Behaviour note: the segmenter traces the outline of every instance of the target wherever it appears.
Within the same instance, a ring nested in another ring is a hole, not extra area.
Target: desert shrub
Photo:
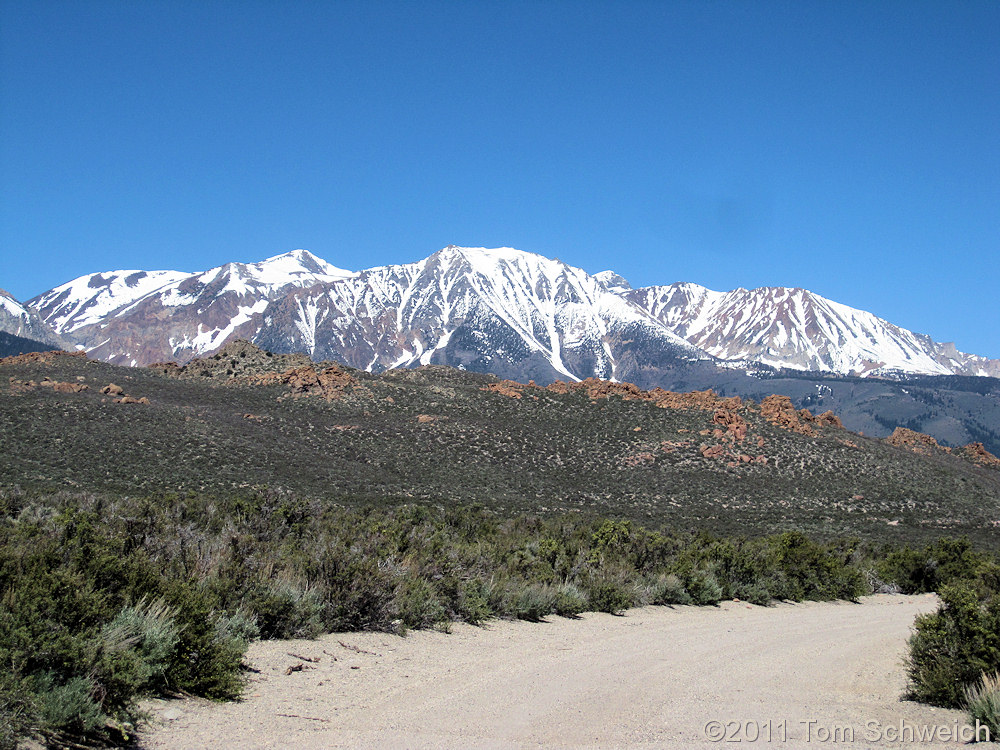
[[[33,693],[37,696],[39,717],[44,727],[50,731],[60,732],[76,735],[85,735],[93,733],[101,727],[107,719],[97,698],[98,687],[93,680],[86,677],[78,676],[61,679],[51,671],[35,676]]]
[[[515,612],[513,601],[513,596],[517,586],[502,571],[490,576],[482,585],[482,594],[493,617],[515,617]]]
[[[780,581],[780,577],[776,576],[767,581],[753,582],[742,585],[733,589],[733,598],[762,606],[770,606],[774,601],[790,598],[783,592],[787,591],[783,581]]]
[[[267,639],[288,638],[312,638],[324,631],[324,602],[314,590],[306,590],[287,582],[268,581],[254,584],[240,599],[240,606],[244,608],[244,615],[254,620],[254,627],[247,632],[257,631],[259,637]]]
[[[907,670],[909,678],[909,693],[912,698],[928,704],[958,708],[963,704],[964,688],[977,682],[984,673],[1000,671],[1000,598],[995,591],[985,591],[972,582],[958,582],[945,586],[940,590],[941,605],[936,612],[916,617],[914,634],[910,637]]]
[[[474,625],[480,624],[491,617],[492,613],[485,592],[485,586],[481,579],[477,578],[472,580],[463,582],[459,587],[455,605],[455,613],[458,618]]]
[[[418,628],[429,627],[447,620],[448,616],[447,611],[439,599],[432,585],[427,580],[414,576],[407,576],[398,585],[396,596],[396,601],[399,617],[408,628]]]
[[[176,612],[161,599],[151,600],[144,597],[137,604],[124,607],[112,620],[101,628],[99,645],[101,657],[97,666],[102,684],[112,695],[121,697],[126,703],[115,708],[125,709],[131,696],[162,690],[166,687],[166,674],[181,638],[174,618]]]
[[[692,600],[686,589],[682,580],[676,575],[672,573],[662,573],[646,581],[645,590],[646,603],[656,605],[677,605],[690,604]]]
[[[236,697],[243,686],[241,659],[248,643],[256,637],[308,637],[323,631],[376,629],[402,633],[408,627],[439,627],[458,618],[476,624],[493,617],[541,619],[554,613],[571,617],[588,610],[618,613],[635,604],[712,604],[730,596],[764,604],[775,598],[852,598],[858,590],[862,572],[878,568],[916,587],[972,575],[974,590],[969,601],[948,594],[946,612],[919,631],[914,671],[926,695],[936,696],[934,682],[947,683],[972,656],[980,660],[959,681],[975,681],[983,669],[995,667],[996,606],[988,593],[1000,590],[1000,568],[962,542],[938,542],[919,552],[883,550],[861,554],[853,542],[821,544],[795,533],[748,539],[646,529],[629,521],[584,516],[500,515],[481,508],[386,504],[380,507],[350,508],[267,490],[235,496],[178,495],[131,498],[65,493],[45,495],[0,490],[0,715],[0,743],[34,729],[94,740],[108,739],[110,726],[132,720],[136,698],[150,692],[185,692],[212,698]]]
[[[717,604],[723,597],[723,590],[712,570],[699,569],[692,571],[685,582],[685,588],[689,595],[693,604],[702,605],[708,605]]]
[[[348,551],[324,555],[319,582],[323,589],[326,606],[325,626],[331,631],[338,630],[388,629],[396,618],[397,608],[396,601],[397,583],[389,573],[379,568],[378,564],[370,557]]]
[[[242,657],[248,645],[246,634],[233,631],[231,620],[216,608],[217,602],[206,587],[196,582],[174,582],[166,588],[164,598],[177,612],[176,619],[180,640],[174,657],[165,675],[168,688],[211,698],[228,699],[238,697],[244,684],[244,676],[241,670]]]
[[[847,565],[847,561],[828,546],[822,545],[797,532],[787,532],[778,537],[776,543],[776,566],[790,584],[787,595],[781,598],[817,600],[843,599],[856,600],[866,589],[864,577],[858,569]]]
[[[990,738],[1000,739],[1000,673],[983,674],[978,683],[967,686],[964,691],[965,705],[971,724],[975,727],[977,720],[980,725],[988,728]]]
[[[257,623],[257,617],[249,612],[241,606],[231,613],[219,613],[216,623],[217,636],[224,640],[249,643],[262,637],[260,629]]]
[[[887,551],[878,561],[875,566],[876,575],[883,585],[895,585],[903,593],[911,594],[937,591],[944,585],[957,580],[974,579],[978,570],[986,561],[983,555],[975,551],[967,538],[938,540],[918,550],[907,547]]]
[[[18,678],[5,670],[0,672],[0,750],[15,750],[19,738],[28,735],[32,726],[36,725],[38,711],[37,696],[23,678]]]
[[[572,583],[562,583],[556,587],[554,594],[554,612],[562,617],[575,618],[588,607],[589,603],[585,594],[580,587]]]
[[[535,583],[525,585],[518,590],[513,599],[514,613],[517,618],[536,622],[555,611],[557,595],[555,589],[547,584],[539,584]]]
[[[617,521],[609,519],[602,522],[598,529],[592,534],[592,550],[595,557],[605,552],[616,552],[622,550],[629,541],[631,536],[631,521]]]
[[[634,589],[617,576],[600,574],[590,577],[584,584],[590,608],[595,611],[618,615],[624,610],[636,604]]]

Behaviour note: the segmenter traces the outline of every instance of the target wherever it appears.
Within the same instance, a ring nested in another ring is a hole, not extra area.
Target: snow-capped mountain
[[[211,353],[233,338],[245,338],[276,352],[298,351],[373,371],[431,363],[458,366],[523,380],[574,379],[595,376],[655,385],[666,369],[694,360],[727,360],[734,366],[763,365],[846,374],[955,374],[1000,376],[1000,361],[968,355],[875,317],[800,289],[772,288],[715,292],[691,283],[635,289],[613,270],[592,275],[557,260],[508,248],[490,249],[449,246],[416,263],[346,272],[301,249],[254,264],[230,263],[199,274],[173,271],[115,271],[84,276],[45,293],[27,303],[54,331],[96,357],[122,364],[142,365],[165,360],[181,361]]]
[[[16,336],[50,345],[56,349],[64,348],[66,344],[40,317],[36,311],[18,302],[14,297],[4,290],[0,288],[0,331]]]
[[[119,364],[142,365],[165,359],[186,360],[215,350],[233,336],[250,337],[259,329],[260,315],[271,300],[293,287],[327,283],[355,275],[351,272],[339,269],[301,249],[253,264],[229,263],[202,273],[126,270],[92,274],[70,281],[31,300],[29,304],[56,331],[82,346],[89,355]]]
[[[839,304],[801,288],[772,287],[717,292],[688,282],[621,292],[623,296],[651,314],[686,341],[723,360],[757,362],[774,367],[851,374],[885,374],[896,373],[931,374],[1000,375],[1000,362],[958,352],[952,344],[937,343],[928,336],[905,330],[870,313]]]
[[[705,355],[582,270],[548,258],[512,249],[463,248],[450,246],[417,263],[374,268],[333,284],[294,291],[268,308],[255,343],[279,351],[306,351],[315,359],[336,359],[358,368],[374,370],[429,364],[447,364],[506,376],[546,380],[594,376],[622,380],[634,376],[637,367],[658,367],[664,359],[706,359]]]

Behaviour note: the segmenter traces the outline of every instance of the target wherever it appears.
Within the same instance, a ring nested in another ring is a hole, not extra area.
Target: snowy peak
[[[848,374],[939,374],[1000,375],[1000,361],[976,357],[894,325],[870,313],[845,306],[799,288],[768,287],[717,292],[689,282],[635,289],[610,269],[593,275],[559,260],[511,248],[448,246],[415,263],[370,268],[357,273],[339,268],[303,249],[251,263],[228,263],[201,273],[125,270],[85,275],[35,298],[26,306],[56,332],[96,357],[127,365],[188,359],[213,352],[235,337],[246,338],[277,352],[305,352],[317,359],[335,359],[368,371],[438,362],[520,379],[581,379],[590,376],[655,384],[656,375],[682,360],[706,359]],[[11,305],[0,297],[0,311]]]
[[[168,285],[186,279],[189,274],[173,271],[120,270],[82,276],[38,296],[28,303],[56,332],[66,335],[85,327],[101,323],[104,319],[138,300]]]
[[[278,286],[303,281],[312,282],[317,280],[330,281],[341,278],[350,278],[358,274],[339,268],[319,258],[308,251],[300,249],[291,252],[271,257],[263,261],[245,266],[251,274],[263,283],[270,283]]]
[[[124,364],[146,364],[154,359],[186,359],[213,351],[234,335],[252,333],[259,325],[259,317],[270,301],[293,288],[333,283],[357,275],[332,265],[305,250],[297,250],[251,264],[230,262],[201,273],[124,270],[85,275],[43,294],[29,303],[56,332],[70,337],[93,356]]]
[[[642,311],[610,292],[585,272],[554,259],[509,248],[486,249],[449,246],[414,264],[369,269],[350,279],[321,287],[296,291],[270,308],[256,342],[266,347],[309,352],[312,356],[338,359],[361,369],[372,370],[441,363],[521,377],[578,379],[594,375],[614,379],[623,376],[621,353],[635,340],[657,340],[658,350],[690,358],[705,358],[704,354],[669,332]],[[624,332],[630,327],[642,329],[630,339]]]
[[[1000,363],[965,354],[885,321],[871,313],[846,306],[800,288],[766,287],[749,290],[740,288],[722,294],[690,283],[634,290],[625,296],[690,342],[722,360],[759,362],[773,367],[852,374],[961,374],[980,375],[1000,373]]]
[[[0,311],[6,315],[13,317],[27,316],[27,309],[17,301],[14,297],[4,290],[0,288]]]
[[[627,280],[610,269],[594,274],[594,278],[600,283],[609,291],[618,294],[623,294],[633,289]]]

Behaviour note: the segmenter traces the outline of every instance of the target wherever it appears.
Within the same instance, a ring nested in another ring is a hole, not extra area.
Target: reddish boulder
[[[1000,468],[1000,459],[988,451],[981,442],[975,442],[967,445],[960,449],[960,455],[974,462],[982,465],[996,468]]]
[[[815,432],[811,425],[803,421],[802,413],[795,410],[790,398],[786,396],[776,395],[770,395],[762,401],[760,407],[761,415],[771,423],[781,428],[805,435],[814,435]],[[802,411],[808,413],[808,409]],[[810,420],[813,415],[809,414]]]
[[[702,445],[699,449],[702,456],[706,458],[718,458],[722,457],[725,451],[724,447],[721,445],[716,445],[710,446]]]
[[[830,410],[829,410],[815,417],[816,422],[822,425],[844,429],[844,426],[840,419]]]
[[[892,434],[885,440],[891,445],[926,455],[929,455],[937,451],[950,452],[950,450],[939,445],[933,437],[907,428],[897,427]]]

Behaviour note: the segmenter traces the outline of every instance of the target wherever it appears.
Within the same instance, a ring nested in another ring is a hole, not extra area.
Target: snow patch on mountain
[[[665,286],[654,286],[628,292],[624,295],[692,344],[723,360],[750,361],[774,367],[864,375],[900,372],[915,374],[986,374],[989,368],[973,361],[982,359],[951,350],[923,335],[901,328],[870,313],[841,304],[800,288],[768,287],[717,292],[689,282]]]
[[[104,319],[125,308],[134,302],[171,284],[188,278],[189,274],[173,271],[118,270],[83,276],[59,286],[28,302],[54,330],[66,336],[83,327],[100,324]]]
[[[23,338],[29,339],[50,345],[56,349],[66,347],[66,342],[52,332],[35,311],[24,305],[3,289],[0,289],[0,331]]]
[[[515,249],[449,246],[415,263],[377,267],[355,272],[337,267],[302,249],[250,263],[228,263],[198,274],[175,271],[113,271],[81,277],[32,299],[26,307],[57,332],[99,358],[124,364],[186,359],[211,353],[233,337],[245,337],[275,351],[301,351],[317,359],[334,359],[370,371],[439,363],[523,379],[649,379],[682,360],[720,360],[731,366],[751,369],[766,366],[847,373],[888,375],[894,373],[1000,375],[1000,361],[968,355],[879,318],[800,289],[770,288],[717,292],[690,282],[633,289],[623,277],[610,270],[591,275],[562,261]]]

